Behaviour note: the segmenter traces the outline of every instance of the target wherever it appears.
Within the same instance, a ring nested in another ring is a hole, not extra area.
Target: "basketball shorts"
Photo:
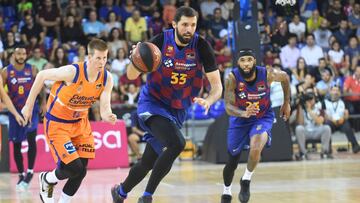
[[[267,131],[268,139],[266,144],[266,148],[271,146],[271,131],[274,120],[274,114],[271,110],[270,112],[266,113],[263,117],[255,120],[249,123],[243,123],[240,125],[236,125],[232,119],[229,120],[230,123],[227,136],[228,135],[227,139],[228,149],[229,153],[234,156],[238,154],[245,149],[250,149],[250,139],[255,135],[261,134]]]
[[[80,119],[73,121],[69,121],[57,118],[49,114],[47,114],[44,120],[44,129],[49,147],[55,162],[59,165],[61,161],[67,164],[78,158],[87,158],[91,159],[95,158],[95,152],[94,139],[91,128],[90,123],[88,119]]]

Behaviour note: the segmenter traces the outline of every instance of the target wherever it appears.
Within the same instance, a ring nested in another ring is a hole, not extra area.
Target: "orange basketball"
[[[138,44],[136,48],[134,49],[132,54],[131,57],[132,62],[135,68],[139,71],[144,73],[156,71],[162,62],[161,58],[161,52],[158,47],[154,44],[149,42],[143,42],[139,44]]]

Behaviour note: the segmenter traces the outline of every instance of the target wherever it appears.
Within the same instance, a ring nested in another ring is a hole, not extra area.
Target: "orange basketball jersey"
[[[47,103],[47,117],[51,117],[59,119],[66,121],[73,121],[88,117],[88,110],[91,106],[94,103],[98,100],[106,84],[107,78],[107,72],[105,68],[100,72],[95,82],[88,82],[86,61],[78,63],[72,64],[76,69],[76,74],[72,82],[72,84],[68,85],[61,81],[56,82],[53,86]],[[49,118],[47,119],[54,120]]]

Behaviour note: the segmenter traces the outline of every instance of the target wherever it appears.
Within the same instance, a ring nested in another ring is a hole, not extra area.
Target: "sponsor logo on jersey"
[[[68,153],[68,154],[72,154],[72,153],[76,152],[76,149],[71,141],[68,142],[64,144],[64,147]]]

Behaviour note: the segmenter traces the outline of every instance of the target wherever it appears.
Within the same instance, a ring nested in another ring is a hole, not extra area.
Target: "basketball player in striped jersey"
[[[88,45],[88,62],[81,62],[52,69],[43,70],[38,73],[25,105],[22,110],[22,113],[26,123],[32,118],[32,111],[36,97],[43,86],[44,80],[50,80],[55,81],[50,94],[47,105],[47,110],[44,121],[44,130],[47,140],[49,146],[57,167],[54,171],[40,173],[39,177],[40,187],[40,197],[43,203],[54,203],[53,188],[61,180],[68,179],[63,188],[59,203],[68,203],[79,188],[83,179],[86,176],[88,160],[95,158],[94,139],[88,118],[88,110],[95,101],[100,100],[100,110],[101,118],[105,121],[115,124],[116,120],[116,115],[112,113],[110,101],[113,84],[112,76],[105,68],[107,60],[108,50],[107,44],[103,40],[97,39],[92,39]]]
[[[231,185],[235,170],[239,162],[241,151],[245,149],[250,149],[247,165],[245,172],[240,181],[241,190],[238,197],[241,203],[249,202],[250,194],[250,183],[251,177],[260,159],[262,149],[265,145],[270,146],[271,142],[271,130],[274,119],[274,113],[271,107],[270,94],[270,84],[274,81],[281,82],[284,95],[284,102],[280,110],[280,116],[287,120],[290,115],[290,89],[288,76],[285,72],[274,69],[257,66],[254,52],[250,49],[243,49],[239,51],[237,63],[238,67],[231,72],[226,80],[225,93],[226,112],[230,115],[227,140],[228,146],[229,159],[225,166],[223,171],[224,189],[221,199],[221,203],[227,203],[231,202]]]
[[[216,66],[214,54],[213,50],[207,42],[195,33],[198,18],[195,10],[189,7],[181,7],[177,9],[174,20],[172,24],[174,29],[167,30],[156,36],[150,41],[158,47],[162,53],[162,62],[159,68],[155,71],[148,74],[146,85],[142,88],[138,105],[138,113],[140,126],[152,135],[147,138],[148,143],[146,147],[141,160],[132,167],[127,178],[121,183],[114,186],[111,191],[114,203],[123,203],[128,194],[146,175],[151,169],[152,171],[144,193],[139,199],[137,203],[151,203],[153,194],[161,181],[167,174],[170,170],[174,161],[185,147],[185,140],[180,130],[185,119],[186,115],[186,111],[194,101],[204,107],[207,113],[210,106],[221,97],[222,87],[219,71]],[[211,86],[211,90],[207,98],[198,97],[202,85],[203,75],[203,68]],[[131,65],[127,69],[127,75],[129,79],[136,79],[141,73]]]

